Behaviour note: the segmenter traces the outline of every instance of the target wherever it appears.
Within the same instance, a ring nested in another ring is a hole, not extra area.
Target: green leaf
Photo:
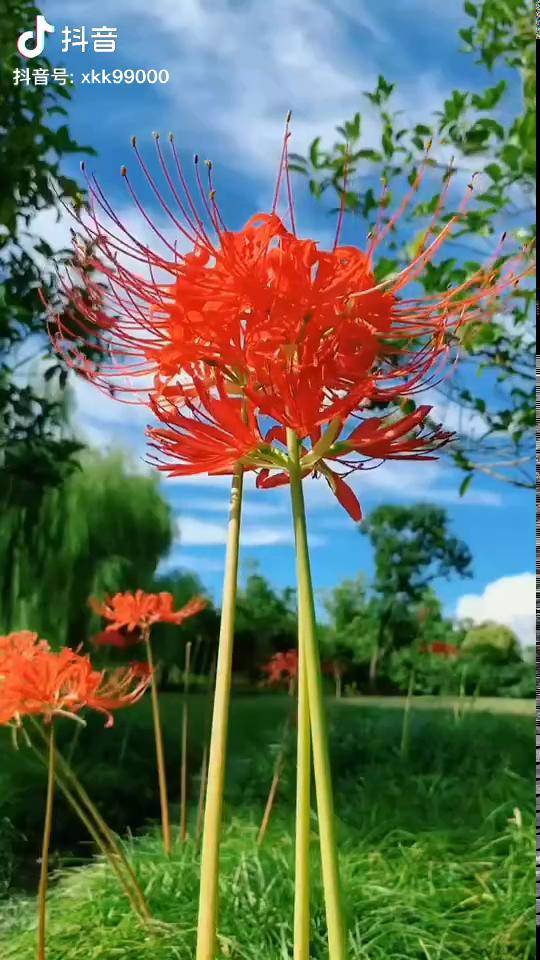
[[[484,169],[487,174],[493,181],[497,182],[501,179],[503,174],[500,166],[496,163],[489,163]]]
[[[370,149],[362,149],[364,150],[357,151],[354,155],[354,159],[358,158],[361,159],[367,159],[377,163],[382,161],[382,154],[376,150]]]
[[[477,94],[473,94],[471,100],[472,104],[476,109],[488,111],[492,110],[498,104],[505,92],[507,87],[506,81],[501,80],[498,84],[490,88],[486,89],[482,95]]]
[[[469,473],[464,479],[461,484],[459,489],[459,493],[460,497],[464,496],[472,482],[474,475],[473,473]]]
[[[381,140],[384,153],[386,157],[390,159],[393,156],[394,152],[393,131],[391,127],[387,126],[383,130]]]
[[[310,159],[313,167],[318,168],[320,165],[320,161],[319,146],[321,141],[321,137],[316,137],[313,141],[310,147]]]

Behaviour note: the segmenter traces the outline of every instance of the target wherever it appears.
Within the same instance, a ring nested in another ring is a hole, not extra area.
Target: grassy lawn
[[[499,714],[514,714],[526,716],[535,716],[535,700],[531,698],[478,697],[474,699],[467,696],[464,701],[466,710],[477,712],[487,712]],[[380,697],[374,696],[363,696],[361,697],[344,698],[339,701],[339,705],[349,705],[361,707],[381,707],[385,709],[397,708],[402,710],[406,702],[406,698],[399,696]],[[417,696],[414,700],[414,709],[443,710],[452,710],[459,705],[458,698],[442,696]]]
[[[400,755],[402,704],[363,699],[330,703],[332,750],[344,878],[348,906],[351,960],[533,960],[534,904],[534,723],[518,711],[495,713],[480,702],[462,718],[425,702],[413,711],[409,754]],[[194,952],[198,863],[193,841],[165,862],[152,824],[157,812],[149,702],[119,716],[112,731],[93,721],[74,744],[74,764],[105,814],[120,831],[128,825],[137,836],[127,846],[159,925],[148,931],[132,917],[106,867],[97,860],[88,866],[89,845],[59,797],[54,841],[59,878],[51,890],[50,960],[191,960]],[[286,767],[271,828],[262,852],[256,849],[256,835],[289,702],[286,697],[237,697],[232,709],[223,866],[220,958],[239,960],[289,960],[291,953],[294,775],[292,758]],[[33,865],[38,854],[43,775],[23,747],[15,754],[7,738],[3,741],[0,803],[6,895],[0,913],[0,955],[3,960],[32,960],[34,953]],[[181,698],[168,694],[163,700],[173,818],[177,813]],[[191,712],[192,834],[198,785],[197,778],[205,727],[205,698],[192,697]],[[313,902],[312,960],[326,959],[323,904],[317,881]],[[314,872],[318,876],[317,824],[314,812],[312,827]]]

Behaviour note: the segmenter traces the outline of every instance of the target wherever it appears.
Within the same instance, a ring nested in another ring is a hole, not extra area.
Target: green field
[[[330,703],[333,762],[352,960],[525,960],[534,956],[534,724],[521,710],[486,712],[495,706],[479,702],[461,718],[449,703],[438,709],[425,701],[414,705],[408,756],[401,756],[402,704],[361,700]],[[59,797],[54,842],[59,879],[51,887],[49,960],[185,960],[193,958],[197,887],[197,852],[192,841],[165,863],[152,821],[157,815],[149,705],[146,701],[130,713],[119,715],[112,731],[93,721],[74,745],[74,766],[118,831],[129,825],[135,836],[127,844],[158,924],[150,931],[138,926],[103,863],[88,864],[89,844]],[[257,851],[255,839],[289,702],[285,697],[237,697],[232,711],[223,866],[220,958],[239,960],[287,960],[291,955],[293,821],[294,779],[292,761],[286,768],[272,825],[263,851]],[[6,735],[2,755],[0,816],[4,825],[2,849],[5,895],[0,914],[0,955],[3,960],[31,960],[34,955],[34,875],[39,846],[43,776],[23,747],[15,754]],[[177,816],[180,697],[163,696],[173,816]],[[204,698],[191,698],[192,831],[205,712]],[[312,960],[326,959],[323,906],[317,881],[313,901]],[[317,824],[315,813],[312,820],[314,872],[318,875]]]

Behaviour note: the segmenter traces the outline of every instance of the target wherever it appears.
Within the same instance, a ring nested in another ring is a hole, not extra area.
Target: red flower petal
[[[360,504],[354,492],[344,480],[337,474],[333,472],[332,477],[331,485],[336,498],[355,522],[360,522],[362,518],[362,512]]]

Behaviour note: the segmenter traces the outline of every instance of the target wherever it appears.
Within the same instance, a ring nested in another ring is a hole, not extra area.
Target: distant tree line
[[[438,579],[471,574],[471,554],[466,544],[452,534],[445,510],[429,503],[410,506],[382,505],[358,526],[373,548],[374,572],[371,583],[362,574],[342,582],[322,598],[326,614],[318,629],[329,684],[334,683],[337,694],[407,691],[414,675],[414,691],[426,693],[456,692],[458,688],[474,693],[533,696],[533,670],[511,629],[499,624],[457,623],[445,615],[433,585]],[[156,477],[136,471],[125,456],[118,454],[84,453],[79,468],[33,503],[13,503],[0,517],[0,634],[15,629],[33,629],[57,645],[89,644],[103,626],[88,604],[89,598],[126,590],[169,591],[180,606],[195,595],[207,593],[198,576],[184,569],[161,572],[173,540],[173,518]],[[296,647],[295,593],[292,589],[277,590],[258,569],[252,569],[239,586],[234,662],[236,682],[251,690],[264,684],[264,666],[273,655]],[[219,610],[209,597],[206,609],[179,628],[164,624],[154,629],[162,686],[174,688],[182,683],[186,643],[191,643],[192,689],[206,688],[213,669],[219,625]],[[99,648],[97,659],[121,663],[124,651]]]

